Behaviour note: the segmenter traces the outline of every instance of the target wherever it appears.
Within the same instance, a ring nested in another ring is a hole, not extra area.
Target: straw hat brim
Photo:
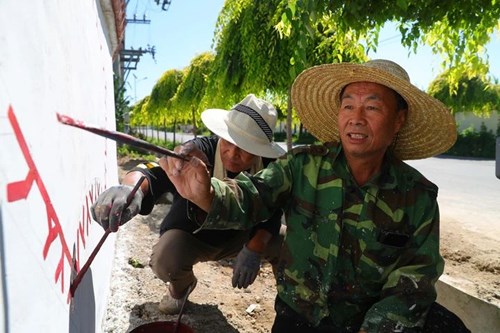
[[[389,87],[400,94],[408,104],[408,111],[405,124],[399,132],[394,152],[395,157],[403,160],[420,159],[437,155],[446,151],[455,143],[457,135],[456,124],[454,118],[444,104],[419,89],[407,81],[380,69],[351,63],[342,63],[340,64],[329,64],[312,67],[302,72],[293,83],[291,95],[293,105],[301,121],[308,131],[322,142],[339,141],[338,125],[337,121],[340,104],[340,93],[346,85],[356,82],[373,82]]]
[[[237,126],[228,126],[226,119],[229,111],[221,109],[208,109],[202,112],[201,117],[202,121],[209,130],[221,138],[254,155],[269,158],[277,158],[286,153],[275,141],[270,142],[266,139],[259,140],[254,137],[250,137],[248,133]]]

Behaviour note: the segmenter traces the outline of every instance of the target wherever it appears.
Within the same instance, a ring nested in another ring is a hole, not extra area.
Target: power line
[[[137,50],[132,47],[127,49],[123,48],[120,53],[121,70],[123,74],[122,78],[123,77],[127,78],[130,71],[132,70],[136,70],[139,62],[143,54],[150,53],[154,61],[155,59],[156,49],[154,45],[152,47],[148,44],[146,48],[139,47]],[[138,5],[138,0],[135,3],[134,13],[131,18],[126,18],[126,24],[150,24],[152,21],[146,18],[146,13],[143,13],[142,18],[138,17],[137,13]],[[161,7],[162,11],[167,11],[171,4],[171,0],[155,0],[156,4]],[[126,14],[128,11],[129,0],[127,0],[126,5]]]
[[[402,36],[399,34],[397,35],[396,35],[386,38],[383,40],[379,41],[379,46],[384,43],[392,40],[396,38],[400,38]]]

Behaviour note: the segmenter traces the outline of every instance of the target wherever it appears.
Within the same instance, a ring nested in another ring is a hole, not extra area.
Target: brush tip
[[[57,120],[62,123],[70,125],[75,124],[75,122],[71,117],[57,113]]]

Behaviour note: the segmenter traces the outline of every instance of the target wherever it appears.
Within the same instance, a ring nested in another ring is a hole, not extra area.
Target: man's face
[[[221,138],[220,139],[220,150],[221,158],[224,168],[229,171],[237,173],[248,169],[252,166],[257,156],[249,153],[243,150],[231,143]]]
[[[367,82],[357,82],[348,85],[344,90],[341,100],[341,104],[338,117],[339,134],[346,155],[351,157],[366,158],[379,158],[383,156],[393,140],[395,135],[400,129],[404,123],[406,112],[403,110],[397,111],[397,104],[396,93],[389,88],[379,84]]]

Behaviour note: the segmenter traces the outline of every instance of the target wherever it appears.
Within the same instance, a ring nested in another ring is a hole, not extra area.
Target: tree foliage
[[[277,22],[275,15],[277,0],[263,1],[238,0],[234,1],[226,1],[217,21],[214,41],[216,54],[210,78],[207,94],[212,102],[219,107],[228,107],[234,104],[250,92],[259,95],[264,95],[266,90],[271,90],[275,93],[285,92],[290,83],[289,79],[283,80],[283,73],[288,73],[287,41],[280,39],[274,27]]]
[[[120,77],[114,74],[114,92],[115,110],[115,114],[116,130],[123,132],[126,127],[126,116],[129,111],[129,102],[125,95],[126,90],[122,81]]]
[[[172,116],[178,121],[186,121],[190,119],[195,129],[197,128],[196,122],[202,111],[207,105],[202,101],[205,95],[205,91],[207,86],[207,78],[211,69],[214,57],[213,53],[207,52],[199,55],[192,60],[190,64],[185,70],[184,77],[177,90],[176,94],[172,100]]]
[[[150,117],[147,112],[147,107],[149,102],[150,96],[146,96],[135,104],[130,111],[130,125],[135,126],[149,124],[151,120]]]
[[[234,103],[236,99],[249,92],[260,94],[265,90],[276,96],[286,95],[296,75],[306,68],[321,63],[365,61],[369,50],[376,50],[380,30],[386,22],[395,21],[402,36],[401,43],[411,51],[416,51],[418,45],[425,44],[430,45],[434,53],[440,54],[443,59],[443,68],[449,69],[446,79],[452,92],[458,88],[459,73],[485,81],[488,70],[488,60],[484,55],[484,47],[489,41],[494,29],[500,27],[500,7],[496,0],[448,2],[439,2],[428,0],[384,0],[376,1],[354,0],[345,1],[283,0],[255,1],[247,0],[227,0],[218,18],[214,40],[216,55],[208,92],[212,98],[218,98]],[[290,119],[291,108],[288,104],[287,113]],[[286,124],[291,128],[291,118]]]
[[[182,82],[184,73],[178,70],[172,69],[165,72],[156,83],[152,89],[149,101],[145,107],[145,112],[148,116],[152,124],[160,124],[166,121],[171,121],[171,100],[175,95],[179,86]]]
[[[479,116],[489,116],[492,111],[500,111],[500,85],[491,83],[486,83],[478,78],[474,78],[470,79],[465,76],[460,77],[454,90],[450,89],[449,83],[447,79],[448,73],[446,72],[442,74],[430,84],[429,93],[441,101],[451,109],[453,113],[464,112],[471,112]]]
[[[300,40],[311,41],[312,32],[318,18],[327,15],[336,23],[336,34],[342,36],[352,35],[360,42],[366,35],[365,42],[368,48],[376,48],[378,43],[378,32],[387,21],[395,21],[402,36],[401,43],[414,52],[420,44],[428,44],[435,54],[441,55],[443,69],[449,69],[446,77],[452,88],[457,87],[459,78],[466,72],[469,78],[477,77],[485,81],[489,68],[489,60],[485,54],[485,45],[489,42],[494,30],[500,28],[500,3],[496,0],[439,1],[429,0],[390,0],[370,1],[360,0],[338,1],[292,0],[287,2],[286,14],[278,27],[285,36],[297,35]],[[295,52],[296,61],[307,63],[307,59]],[[340,38],[337,47],[343,47]]]
[[[366,59],[364,47],[358,43],[358,39],[351,35],[341,36],[336,32],[336,24],[329,15],[324,15],[316,20],[309,30],[311,34],[307,36],[300,36],[292,33],[284,34],[276,27],[283,25],[282,20],[288,15],[293,15],[287,5],[288,1],[278,0],[261,1],[241,0],[226,1],[217,21],[214,41],[215,45],[216,55],[209,85],[209,93],[211,97],[219,97],[231,104],[236,102],[243,96],[249,93],[264,94],[269,90],[275,95],[286,96],[297,74],[307,67],[323,63],[343,61],[358,61]],[[295,61],[299,57],[303,62]]]

